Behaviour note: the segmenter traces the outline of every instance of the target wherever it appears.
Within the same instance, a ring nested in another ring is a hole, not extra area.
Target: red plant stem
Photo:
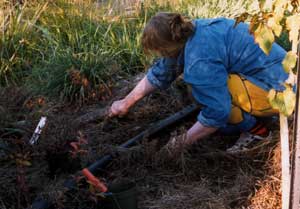
[[[21,204],[22,200],[21,199],[23,195],[27,205],[29,201],[28,194],[29,194],[29,190],[26,184],[25,173],[24,167],[22,165],[18,166],[17,164],[17,181],[19,189],[18,190],[18,208],[21,208]]]

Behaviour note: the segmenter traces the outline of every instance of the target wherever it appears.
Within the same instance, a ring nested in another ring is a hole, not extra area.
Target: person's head
[[[146,53],[153,52],[157,53],[164,57],[173,57],[177,56],[180,51],[184,46],[188,38],[194,31],[194,27],[191,21],[187,19],[181,15],[177,13],[171,13],[161,12],[152,17],[145,27],[142,36],[142,44],[143,48]]]

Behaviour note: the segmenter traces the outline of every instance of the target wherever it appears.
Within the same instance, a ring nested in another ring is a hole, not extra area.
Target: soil
[[[259,208],[259,200],[255,201],[257,191],[262,191],[266,182],[271,182],[270,175],[275,175],[270,164],[276,146],[278,142],[276,128],[274,133],[275,137],[272,141],[259,143],[254,149],[239,155],[230,155],[225,152],[226,148],[233,144],[238,136],[224,136],[220,134],[215,134],[203,140],[176,158],[170,159],[160,152],[161,148],[172,136],[180,134],[189,128],[196,120],[196,114],[191,116],[127,149],[119,149],[118,145],[137,135],[152,124],[173,114],[192,102],[185,87],[179,81],[166,91],[157,92],[145,98],[134,107],[127,116],[120,118],[107,118],[96,114],[100,109],[107,108],[115,100],[125,95],[132,87],[140,76],[115,88],[111,97],[105,101],[97,101],[81,106],[62,104],[47,100],[41,97],[34,97],[20,89],[15,88],[3,89],[0,93],[0,164],[0,208],[27,208],[38,195],[53,202],[53,208],[101,208],[103,201],[103,194],[97,191],[83,178],[74,177],[75,172],[86,167],[105,154],[113,154],[114,160],[96,176],[107,184],[128,179],[136,183],[139,209],[155,209],[182,208],[186,209]],[[30,146],[28,142],[40,118],[47,115],[48,125],[44,128],[37,144]],[[77,179],[78,186],[74,191],[65,193],[62,185],[64,181],[72,176]],[[270,208],[280,208],[280,203],[277,199]],[[275,198],[279,199],[277,191]],[[80,121],[84,117],[84,122]]]

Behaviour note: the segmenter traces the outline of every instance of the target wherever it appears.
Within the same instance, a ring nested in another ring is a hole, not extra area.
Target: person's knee
[[[232,106],[231,111],[228,122],[230,124],[237,124],[243,121],[243,115],[242,111],[243,112],[240,107],[233,105]]]
[[[242,111],[241,114],[242,114],[241,116],[242,120],[240,122],[236,123],[232,123],[228,122],[225,127],[219,128],[219,132],[223,133],[224,134],[235,134],[248,131],[255,126],[255,125],[257,121],[256,117],[244,111]]]

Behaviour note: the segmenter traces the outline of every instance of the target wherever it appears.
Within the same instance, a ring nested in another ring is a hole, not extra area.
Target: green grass
[[[100,89],[107,88],[118,80],[144,70],[152,60],[144,56],[140,44],[140,39],[142,31],[148,19],[158,11],[178,11],[193,18],[202,17],[233,17],[247,10],[251,2],[250,0],[231,0],[227,1],[217,0],[208,0],[200,1],[196,0],[156,1],[148,0],[138,6],[128,14],[122,10],[123,5],[117,7],[111,2],[97,8],[94,1],[57,0],[48,2],[36,0],[28,2],[21,6],[13,7],[7,3],[0,3],[1,11],[5,14],[1,16],[2,20],[0,46],[0,86],[18,85],[24,86],[34,93],[75,101],[83,101]]]
[[[25,10],[26,6],[22,7],[6,8],[6,15],[2,17],[3,20],[1,25],[0,52],[0,86],[6,86],[12,83],[16,83],[23,79],[27,74],[31,67],[37,53],[36,48],[40,45],[40,41],[38,34],[32,28],[45,8],[41,5],[37,5],[34,12],[29,16],[31,17],[26,17]]]
[[[7,29],[2,35],[0,51],[1,55],[0,82],[3,87],[12,84],[24,84],[37,93],[41,94],[59,96],[72,100],[85,98],[93,89],[97,89],[100,85],[105,86],[107,83],[115,80],[121,76],[130,75],[143,69],[145,64],[145,59],[140,46],[140,35],[145,23],[145,17],[137,16],[132,18],[122,17],[104,17],[104,10],[98,10],[91,2],[88,6],[60,1],[53,3],[36,5],[35,9],[30,8],[26,5],[21,8],[15,8],[11,11],[15,13],[9,21]],[[85,82],[82,86],[79,82],[75,84],[69,76],[72,71],[79,72],[80,77],[85,78]],[[37,8],[41,8],[39,13],[33,11]],[[25,16],[32,17],[27,19]]]
[[[70,99],[80,99],[85,98],[92,89],[96,89],[99,85],[116,80],[119,76],[123,76],[132,74],[143,68],[143,60],[144,60],[139,41],[139,37],[144,24],[142,20],[137,18],[129,20],[121,18],[117,21],[109,23],[107,20],[98,20],[92,19],[92,15],[86,14],[81,17],[74,14],[72,10],[68,12],[65,11],[61,16],[47,16],[40,18],[44,25],[37,27],[41,32],[45,38],[45,43],[47,50],[46,57],[37,65],[33,69],[32,75],[28,79],[30,84],[35,84],[31,87],[36,88],[41,90],[47,94],[54,95],[60,94],[62,97]],[[89,85],[74,84],[70,75],[74,70],[78,72],[82,78],[86,78]]]

